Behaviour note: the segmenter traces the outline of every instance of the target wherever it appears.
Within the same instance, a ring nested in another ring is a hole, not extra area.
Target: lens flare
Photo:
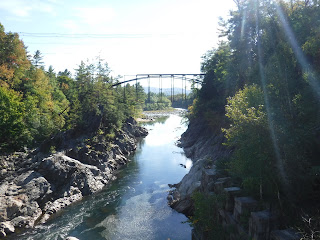
[[[245,28],[247,13],[247,12],[245,8],[243,15],[241,23],[241,33],[240,37],[241,35],[241,39],[242,41],[245,32]]]
[[[302,50],[299,46],[294,34],[282,10],[280,5],[276,3],[275,6],[282,26],[284,30],[286,36],[297,59],[303,71],[304,75],[306,75],[309,82],[309,83],[316,94],[319,102],[320,100],[320,86],[315,72],[312,68],[312,67],[308,62]]]
[[[267,91],[266,85],[266,81],[263,64],[262,63],[262,54],[260,36],[259,31],[260,33],[259,24],[259,8],[258,10],[259,5],[259,1],[256,1],[256,15],[255,13],[256,21],[256,32],[258,36],[257,37],[258,56],[259,66],[260,78],[264,96],[264,100],[267,114],[268,122],[269,129],[275,154],[277,166],[277,168],[284,183],[287,183],[287,179],[282,160],[280,155],[280,151],[277,140],[275,129],[274,122],[272,118],[272,114],[270,106],[270,103]]]

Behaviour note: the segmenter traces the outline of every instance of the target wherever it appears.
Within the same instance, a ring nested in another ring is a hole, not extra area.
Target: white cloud
[[[54,2],[52,0],[48,1],[34,0],[27,1],[23,0],[3,0],[1,1],[0,2],[0,10],[3,10],[8,13],[16,17],[26,18],[27,17],[31,16],[33,12],[42,12],[46,13],[55,14],[54,10],[53,5]]]

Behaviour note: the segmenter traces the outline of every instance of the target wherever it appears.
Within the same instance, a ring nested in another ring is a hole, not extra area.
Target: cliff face
[[[181,135],[179,146],[183,148],[185,153],[187,157],[192,159],[194,162],[201,158],[210,158],[212,161],[212,163],[217,159],[221,157],[225,157],[228,153],[226,149],[222,144],[224,139],[223,135],[220,130],[214,131],[208,126],[205,120],[199,118],[191,121],[186,132]]]
[[[212,131],[202,119],[197,119],[192,121],[191,121],[186,132],[181,137],[179,145],[183,148],[187,157],[192,159],[193,165],[187,175],[177,184],[170,185],[174,188],[169,194],[168,199],[169,205],[177,211],[183,213],[188,216],[192,215],[193,210],[192,193],[199,190],[203,192],[212,192],[214,185],[214,181],[220,177],[215,168],[214,163],[217,159],[226,157],[230,154],[230,150],[228,150],[222,145],[224,138],[220,131],[218,134]]]
[[[114,141],[110,143],[101,135],[94,141],[89,142],[92,145],[85,144],[83,140],[86,136],[76,139],[70,144],[63,142],[64,148],[53,154],[45,155],[40,152],[36,153],[28,152],[22,152],[9,156],[4,156],[0,157],[1,170],[0,175],[0,237],[8,234],[14,232],[16,228],[24,228],[33,227],[36,222],[44,223],[53,214],[74,202],[80,200],[84,196],[94,193],[100,190],[113,179],[115,179],[115,173],[118,168],[128,162],[128,156],[136,150],[137,138],[145,136],[148,134],[146,129],[138,126],[134,119],[130,118],[124,125],[122,130],[118,132]],[[65,137],[66,140],[71,137]]]
[[[301,234],[291,229],[286,229],[278,230],[284,227],[279,225],[279,215],[277,209],[271,208],[269,203],[262,204],[250,196],[246,196],[238,186],[234,186],[230,177],[225,177],[218,172],[215,167],[215,161],[220,158],[224,158],[230,156],[231,152],[222,145],[224,139],[222,134],[216,134],[208,129],[204,121],[200,120],[196,120],[191,122],[187,130],[182,136],[180,140],[180,145],[184,150],[187,156],[191,158],[194,163],[188,174],[177,184],[170,185],[173,189],[168,196],[169,205],[177,211],[183,213],[187,216],[193,215],[194,208],[193,204],[192,195],[196,190],[207,196],[221,195],[225,198],[217,205],[213,207],[218,210],[213,219],[219,219],[217,223],[224,229],[224,239],[254,239],[267,240],[290,239],[295,240],[302,239]],[[208,239],[208,232],[203,230],[202,225],[196,225],[193,231],[193,235],[194,239]]]

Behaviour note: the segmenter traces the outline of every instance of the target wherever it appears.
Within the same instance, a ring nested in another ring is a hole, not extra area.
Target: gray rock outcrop
[[[183,213],[187,216],[191,216],[193,212],[193,206],[192,195],[194,191],[209,192],[219,175],[215,170],[214,162],[219,158],[228,156],[230,152],[222,146],[223,138],[222,134],[216,134],[208,128],[204,120],[199,119],[191,121],[186,132],[181,137],[179,141],[179,146],[183,148],[186,155],[188,157],[194,162],[188,174],[184,176],[182,180],[177,184],[169,185],[174,189],[169,192],[168,198],[168,204],[178,212]]]
[[[148,134],[146,129],[138,126],[134,119],[130,118],[124,125],[122,129],[117,133],[116,137],[112,143],[108,142],[103,136],[93,137],[95,140],[90,142],[90,145],[83,142],[83,137],[77,142],[73,140],[72,144],[63,143],[64,148],[53,154],[45,156],[39,152],[35,154],[20,153],[15,156],[6,156],[0,157],[0,164],[2,168],[0,176],[2,180],[0,183],[0,237],[4,237],[13,232],[18,228],[30,228],[34,226],[36,222],[45,223],[51,215],[86,196],[101,190],[108,183],[116,178],[115,173],[120,167],[128,162],[128,156],[136,150],[137,144],[137,138],[145,136]]]

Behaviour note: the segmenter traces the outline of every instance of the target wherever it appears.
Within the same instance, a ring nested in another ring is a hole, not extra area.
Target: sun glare
[[[274,152],[276,158],[277,168],[284,183],[287,183],[287,179],[283,163],[281,158],[275,130],[274,122],[272,118],[272,114],[270,104],[267,88],[266,90],[266,79],[262,62],[262,54],[260,38],[259,32],[259,19],[258,14],[259,16],[258,3],[256,6],[256,15],[255,13],[256,21],[256,31],[258,35],[258,42],[257,40],[258,48],[258,59],[259,65],[260,79],[263,90],[265,106],[266,107],[268,122],[270,134],[272,140]]]
[[[320,101],[320,86],[314,70],[313,70],[311,65],[308,62],[305,55],[304,54],[296,39],[295,35],[290,26],[286,18],[280,5],[276,4],[277,13],[279,17],[280,21],[281,24],[285,32],[287,38],[296,57],[305,75],[306,75],[310,85],[311,85],[319,101]]]

